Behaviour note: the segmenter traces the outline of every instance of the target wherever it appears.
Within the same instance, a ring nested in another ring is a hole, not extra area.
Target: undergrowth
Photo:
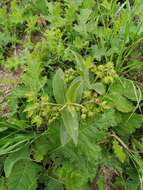
[[[0,88],[0,96],[2,100],[0,104],[0,174],[0,190],[104,190],[108,189],[123,190],[143,190],[143,138],[142,134],[143,128],[142,104],[143,96],[142,80],[132,80],[137,73],[141,73],[143,69],[142,59],[143,53],[142,43],[143,37],[143,0],[128,1],[108,0],[65,0],[61,1],[33,0],[12,0],[10,1],[1,1],[0,6],[0,65],[3,72],[21,73],[19,84],[7,95]],[[8,79],[4,79],[1,83],[7,84]],[[107,179],[112,173],[112,179]]]

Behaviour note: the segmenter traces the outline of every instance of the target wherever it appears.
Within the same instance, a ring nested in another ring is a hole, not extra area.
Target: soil
[[[100,168],[99,169],[95,179],[91,184],[91,189],[94,190],[99,190],[97,183],[99,176],[103,176],[105,184],[105,190],[115,190],[113,186],[113,184],[117,175],[113,170],[107,167],[104,166]]]
[[[8,112],[8,108],[4,100],[5,100],[7,96],[11,94],[12,90],[17,86],[20,81],[21,76],[22,74],[22,70],[19,70],[15,72],[11,72],[5,71],[1,69],[0,72],[0,114],[4,115]]]
[[[10,72],[2,70],[0,70],[0,90],[3,95],[4,93],[4,97],[5,96],[9,95],[12,90],[16,87],[20,80],[20,75],[21,77],[22,72],[23,71],[19,70],[15,72]]]
[[[112,169],[105,167],[103,167],[101,172],[104,178],[106,186],[105,184],[105,190],[115,190],[113,186],[113,183],[115,179],[116,175],[116,174]]]

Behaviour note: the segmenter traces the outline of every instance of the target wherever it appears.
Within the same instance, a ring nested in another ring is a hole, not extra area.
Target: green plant
[[[0,189],[5,190],[36,190],[40,189],[45,190],[91,190],[96,189],[103,190],[109,186],[116,189],[127,190],[142,190],[143,169],[142,154],[143,143],[142,140],[142,132],[143,120],[142,111],[143,89],[139,81],[135,81],[131,80],[132,74],[142,68],[141,61],[142,52],[138,53],[138,48],[141,49],[142,33],[142,0],[137,0],[132,4],[127,0],[122,4],[117,1],[110,0],[96,1],[92,0],[70,1],[48,1],[44,0],[38,1],[24,0],[20,1],[12,0],[10,5],[4,5],[0,9],[0,15],[1,19],[0,28],[7,37],[0,40],[1,60],[3,68],[13,71],[23,70],[19,83],[9,96],[4,98],[7,108],[7,114],[0,115]],[[22,45],[22,54],[10,55],[6,54],[7,49],[16,48],[18,44]],[[107,173],[112,174],[112,178],[107,183]],[[39,40],[32,40],[33,33]],[[3,100],[0,109],[3,113]]]

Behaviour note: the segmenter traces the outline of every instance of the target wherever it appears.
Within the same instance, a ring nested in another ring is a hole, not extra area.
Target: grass
[[[97,189],[102,190],[107,188],[121,190],[142,190],[143,165],[142,156],[143,143],[142,130],[143,122],[142,109],[143,91],[142,80],[139,74],[143,69],[142,61],[143,51],[142,47],[143,35],[143,5],[142,0],[129,1],[105,0],[58,1],[36,0],[11,0],[7,2],[1,0],[0,15],[0,78],[5,76],[0,85],[0,171],[0,190],[92,190]],[[11,79],[16,82],[10,83]]]

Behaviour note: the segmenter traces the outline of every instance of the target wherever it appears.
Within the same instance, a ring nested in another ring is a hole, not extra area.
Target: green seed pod
[[[114,64],[112,62],[108,62],[106,65],[106,68],[110,69],[109,70],[114,68]]]
[[[75,106],[76,111],[80,111],[81,109],[81,108],[77,106],[76,108]]]
[[[93,117],[94,116],[94,112],[90,111],[88,113],[88,117]]]
[[[74,79],[74,76],[72,75],[70,76],[69,77],[69,81],[70,81]]]
[[[49,97],[47,96],[41,96],[41,99],[42,103],[47,103],[49,101]]]
[[[55,116],[56,118],[59,117],[60,113],[58,112],[54,114],[56,115]]]
[[[105,84],[109,84],[113,83],[114,79],[112,76],[107,76],[102,79]]]
[[[58,108],[57,110],[57,106],[53,106],[51,109],[52,112],[57,112]]]
[[[48,121],[48,122],[50,125],[53,121],[54,120],[50,118]]]
[[[86,117],[86,114],[81,114],[81,118],[84,119],[86,119],[87,115]]]
[[[87,108],[85,107],[84,106],[81,110],[82,113],[86,113],[87,112]]]
[[[84,98],[90,98],[91,96],[91,91],[87,90],[84,92]]]

